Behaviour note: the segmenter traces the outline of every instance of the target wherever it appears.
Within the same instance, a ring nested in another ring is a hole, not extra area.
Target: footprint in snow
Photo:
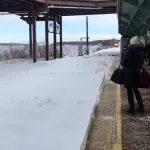
[[[41,107],[45,106],[49,104],[53,105],[57,105],[54,103],[53,103],[51,98],[47,98],[44,100],[40,100],[40,104],[39,102],[38,106]]]
[[[40,98],[38,96],[34,96],[35,101],[36,100]]]
[[[85,100],[80,100],[76,101],[76,104],[89,104],[89,101]]]
[[[15,97],[11,97],[10,100],[13,100],[11,101],[15,100]]]

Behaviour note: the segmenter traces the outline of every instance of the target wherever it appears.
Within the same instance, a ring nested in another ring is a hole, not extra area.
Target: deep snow
[[[100,57],[98,53],[104,53],[101,51],[86,57],[66,57],[62,59],[54,60],[48,62],[42,61],[35,64],[32,64],[27,61],[18,61],[14,63],[10,61],[6,64],[0,64],[1,70],[0,76],[1,80],[0,85],[1,96],[0,107],[0,149],[3,150],[71,150],[79,150],[85,135],[92,109],[96,101],[96,97],[99,92],[99,87],[104,75],[107,74],[112,62],[115,57],[108,56],[108,54],[113,52],[117,49],[106,50],[108,53]]]
[[[13,45],[9,46],[5,45],[0,45],[0,54],[2,54],[3,56],[4,52],[6,52],[10,53],[12,49],[12,51],[18,50],[22,51],[22,50],[26,52],[27,55],[29,52],[29,46],[27,45]],[[78,45],[63,45],[63,56],[78,56]],[[102,46],[94,45],[96,46],[92,45],[94,46],[89,46],[90,53],[92,53],[96,51],[98,47],[99,48]],[[59,54],[59,48],[61,47],[57,46],[58,52]],[[87,48],[85,47],[87,46],[83,46],[83,49]],[[38,54],[38,50],[37,48],[37,52]]]

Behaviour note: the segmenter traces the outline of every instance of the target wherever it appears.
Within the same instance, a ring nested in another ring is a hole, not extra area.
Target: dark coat
[[[146,48],[146,54],[147,52],[149,59],[150,57],[150,44],[147,44],[145,50]]]
[[[143,64],[142,47],[141,47],[137,45],[130,45],[128,48],[128,50],[124,56],[121,62],[122,67],[123,65],[124,77],[125,83],[125,87],[137,87],[140,74],[140,69],[141,69]]]

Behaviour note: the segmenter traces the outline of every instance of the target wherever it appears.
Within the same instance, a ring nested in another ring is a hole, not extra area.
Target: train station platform
[[[122,86],[117,85],[113,83],[109,80],[110,76],[115,68],[116,68],[118,64],[116,60],[112,66],[108,79],[100,97],[100,101],[95,110],[95,113],[90,127],[89,132],[88,138],[86,146],[86,150],[150,150],[150,90],[141,90],[142,95],[144,102],[145,109],[145,113],[140,113],[136,112],[134,116],[131,116],[131,115],[127,113],[128,107],[128,102],[126,93],[126,89]]]

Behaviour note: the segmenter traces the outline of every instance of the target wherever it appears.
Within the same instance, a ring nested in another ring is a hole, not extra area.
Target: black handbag
[[[124,84],[124,76],[123,69],[120,68],[120,64],[119,66],[113,73],[110,79],[111,81],[117,84],[121,84],[120,85]]]

